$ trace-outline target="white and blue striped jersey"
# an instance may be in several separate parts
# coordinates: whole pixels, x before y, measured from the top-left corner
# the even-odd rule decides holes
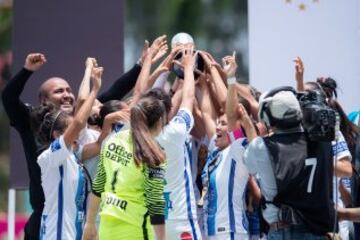
[[[247,234],[248,224],[245,209],[245,190],[249,175],[248,171],[242,159],[242,156],[248,143],[247,138],[240,138],[232,143],[231,145],[221,151],[218,149],[213,150],[209,155],[202,174],[203,183],[208,189],[204,201],[204,218],[205,232],[207,236],[214,236],[225,233],[236,233]]]
[[[53,240],[65,240],[72,239],[81,240],[84,220],[85,220],[86,198],[86,179],[82,168],[79,164],[77,158],[73,152],[67,148],[65,144],[62,136],[51,143],[53,144],[39,156],[37,161],[41,169],[41,177],[45,198],[45,203],[41,222],[40,239]]]
[[[191,167],[189,150],[186,145],[186,140],[194,124],[192,113],[187,109],[181,108],[173,119],[165,127],[157,139],[158,143],[165,149],[167,160],[167,167],[165,177],[166,183],[164,191],[166,206],[165,214],[166,220],[179,221],[179,222],[188,221],[194,233],[197,226],[196,204],[193,186]]]

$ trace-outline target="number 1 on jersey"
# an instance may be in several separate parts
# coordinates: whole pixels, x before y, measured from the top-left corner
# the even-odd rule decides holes
[[[317,159],[315,158],[310,158],[305,160],[305,166],[312,166],[312,167],[309,179],[307,188],[307,192],[310,193],[312,192],[313,181],[316,168],[317,164]]]
[[[118,169],[114,171],[113,180],[112,178],[111,186],[112,192],[115,193],[115,187],[117,180],[117,174],[118,176],[119,169]]]

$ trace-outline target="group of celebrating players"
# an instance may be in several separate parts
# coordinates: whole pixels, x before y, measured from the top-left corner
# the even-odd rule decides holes
[[[270,99],[269,95],[262,96],[254,87],[238,83],[235,76],[237,67],[235,53],[222,59],[222,67],[208,52],[196,50],[192,37],[184,32],[173,36],[169,55],[166,35],[156,38],[151,45],[146,41],[140,58],[136,65],[114,82],[111,88],[100,94],[103,70],[96,58],[86,58],[84,75],[76,98],[66,80],[56,77],[51,78],[42,83],[39,92],[39,106],[33,107],[20,101],[20,96],[29,78],[46,63],[46,55],[39,53],[28,54],[24,67],[8,84],[3,91],[3,102],[11,124],[20,134],[24,148],[30,180],[30,200],[34,211],[25,228],[25,239],[253,239],[273,239],[271,233],[291,227],[278,217],[279,207],[271,203],[280,190],[272,173],[272,166],[260,136],[268,136],[282,128],[273,129],[271,120],[258,113]],[[352,177],[351,155],[347,145],[355,145],[354,136],[360,133],[358,129],[342,118],[340,139],[333,144],[336,150],[335,181],[339,181],[343,190],[335,189],[339,196],[346,195],[346,181],[340,181],[340,177]],[[295,112],[299,117],[300,105],[291,91],[278,91],[272,97],[271,118],[285,118]],[[336,88],[335,81],[329,78],[303,84],[303,63],[298,57],[295,61],[297,90],[320,89],[330,100]],[[346,236],[348,222],[344,221],[338,231]],[[305,223],[304,231],[316,239],[322,239],[318,233],[308,233]],[[266,223],[268,235],[262,233],[261,221]],[[175,80],[171,81],[170,72],[176,72]],[[301,127],[296,125],[296,131],[302,132]],[[310,187],[322,182],[314,182]]]

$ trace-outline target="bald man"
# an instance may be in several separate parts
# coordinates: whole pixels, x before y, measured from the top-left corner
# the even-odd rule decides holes
[[[73,113],[74,107],[75,98],[71,88],[66,80],[63,79],[58,77],[52,77],[44,82],[41,86],[39,90],[39,102],[42,104],[46,104],[44,103],[50,102],[56,105],[57,106],[62,110],[69,113]]]
[[[21,138],[23,144],[26,160],[29,179],[29,185],[30,201],[33,211],[25,227],[25,240],[29,239],[34,240],[39,239],[39,234],[42,212],[44,205],[44,194],[41,185],[41,174],[40,169],[37,163],[37,156],[43,149],[36,142],[34,134],[31,129],[30,116],[32,110],[32,106],[24,103],[20,100],[20,96],[24,88],[27,81],[34,72],[38,70],[46,63],[45,55],[38,53],[27,55],[24,67],[7,85],[3,91],[2,97],[4,108],[9,118],[11,126],[17,130]],[[50,102],[54,104],[64,111],[72,114],[74,110],[75,98],[71,88],[67,81],[58,77],[54,77],[45,81],[41,86],[39,90],[39,103],[42,104]],[[112,85],[110,89],[99,96],[98,99],[101,103],[113,99],[120,99],[128,93],[134,86],[137,78],[141,70],[141,66],[136,64],[132,69],[123,75]]]

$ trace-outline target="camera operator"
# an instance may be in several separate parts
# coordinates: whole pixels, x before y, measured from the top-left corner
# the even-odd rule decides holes
[[[333,230],[335,218],[334,204],[331,199],[331,193],[333,170],[331,141],[309,141],[301,125],[302,117],[302,111],[293,89],[289,87],[275,89],[265,94],[260,98],[259,119],[269,127],[272,134],[266,137],[258,137],[253,126],[245,112],[241,113],[240,120],[250,142],[249,146],[244,154],[244,162],[251,174],[259,173],[260,179],[260,186],[262,194],[262,215],[265,221],[263,231],[268,232],[268,239],[326,239],[326,233]]]

